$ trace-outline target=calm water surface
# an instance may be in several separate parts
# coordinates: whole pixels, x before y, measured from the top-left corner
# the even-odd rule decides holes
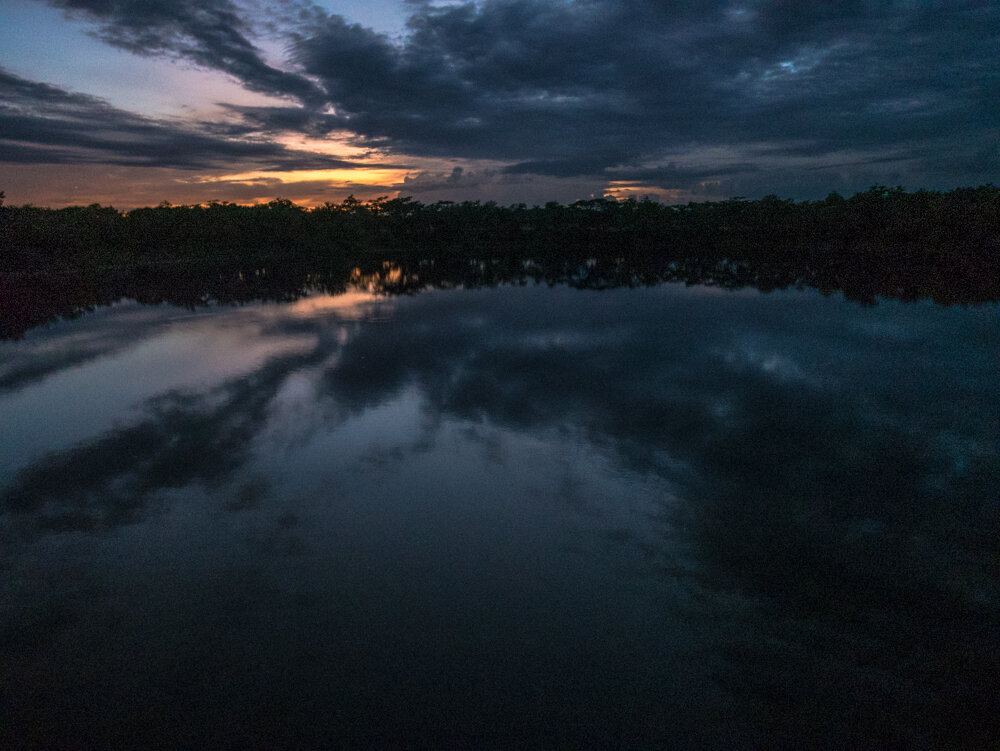
[[[437,746],[987,747],[997,740],[1000,625],[997,309],[883,301],[871,308],[811,291],[761,292],[669,284],[653,288],[594,291],[531,285],[375,297],[359,287],[339,296],[318,294],[290,303],[198,310],[122,303],[0,345],[0,746],[61,748],[302,748],[328,744]]]

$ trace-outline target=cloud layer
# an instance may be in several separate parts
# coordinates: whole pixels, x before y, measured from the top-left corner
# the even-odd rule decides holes
[[[273,141],[248,137],[252,135],[248,127],[222,123],[157,120],[116,108],[97,98],[26,80],[0,68],[0,129],[3,145],[3,161],[11,163],[101,164],[198,169],[229,166],[235,162],[258,165],[258,169],[291,170],[343,169],[361,166],[356,162],[340,160],[321,154],[288,148]]]
[[[215,136],[191,139],[170,152],[170,138],[137,115],[115,112],[112,120],[130,133],[125,158],[142,159],[143,149],[169,154],[172,166],[211,167],[226,159],[290,158],[269,140],[279,135],[349,135],[357,145],[383,153],[442,161],[439,177],[415,175],[411,186],[445,183],[456,163],[490,165],[477,170],[479,191],[517,181],[567,179],[589,184],[621,183],[686,193],[813,196],[834,189],[853,191],[879,181],[940,188],[994,181],[1000,169],[1000,67],[996,53],[1000,36],[1000,6],[970,0],[945,3],[707,2],[658,3],[635,0],[489,0],[441,6],[412,0],[406,35],[394,40],[301,0],[264,9],[227,0],[131,3],[120,0],[49,0],[72,18],[83,20],[108,44],[145,56],[164,56],[232,76],[247,90],[282,98],[273,106],[230,105],[229,137],[215,157],[205,158]],[[85,105],[77,96],[21,80],[18,91],[35,109],[32,122],[14,119],[5,161],[41,161],[77,134],[83,146],[103,148],[77,118],[64,115]],[[38,120],[41,136],[19,139],[17,127],[35,129]],[[279,49],[284,59],[277,63],[267,50]]]
[[[803,170],[883,172],[889,159],[901,173],[989,176],[1000,164],[988,147],[998,141],[1000,70],[995,53],[1000,32],[1000,11],[982,4],[689,3],[670,6],[638,1],[538,2],[534,0],[492,1],[437,9],[420,3],[410,21],[411,35],[398,47],[334,16],[296,43],[294,60],[324,83],[345,123],[370,142],[418,154],[512,161],[509,171],[557,176],[591,175],[646,180],[669,187],[688,187],[713,176],[749,175],[752,185],[786,171],[797,171],[800,184],[829,180],[831,175],[812,176]]]

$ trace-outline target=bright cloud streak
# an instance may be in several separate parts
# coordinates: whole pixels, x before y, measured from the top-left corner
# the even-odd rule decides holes
[[[309,170],[293,171],[251,171],[239,173],[195,177],[194,182],[218,182],[251,183],[276,180],[283,183],[320,182],[327,182],[332,185],[341,184],[350,184],[380,186],[401,182],[407,174],[407,170],[370,168],[356,169]]]

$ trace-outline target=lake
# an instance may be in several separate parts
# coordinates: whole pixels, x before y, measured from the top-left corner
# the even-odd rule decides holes
[[[339,744],[372,747],[988,747],[1000,739],[1000,466],[1000,328],[996,303],[945,306],[880,298],[864,306],[835,291],[696,283],[585,285],[520,278],[513,283],[404,285],[389,263],[377,275],[348,274],[338,287],[303,282],[290,294],[251,295],[231,306],[201,292],[179,306],[120,292],[38,316],[0,344],[0,743],[8,748],[309,748]]]

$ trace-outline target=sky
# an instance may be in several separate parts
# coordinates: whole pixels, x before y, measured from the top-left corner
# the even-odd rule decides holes
[[[670,203],[744,197],[821,198],[833,190],[848,195],[876,184],[936,189],[1000,182],[1000,3],[996,0],[718,0],[137,0],[4,0],[0,5],[0,186],[9,204],[51,206],[99,203],[124,209],[161,203],[260,202],[282,197],[307,205],[379,196],[537,204],[605,196],[651,198]]]

